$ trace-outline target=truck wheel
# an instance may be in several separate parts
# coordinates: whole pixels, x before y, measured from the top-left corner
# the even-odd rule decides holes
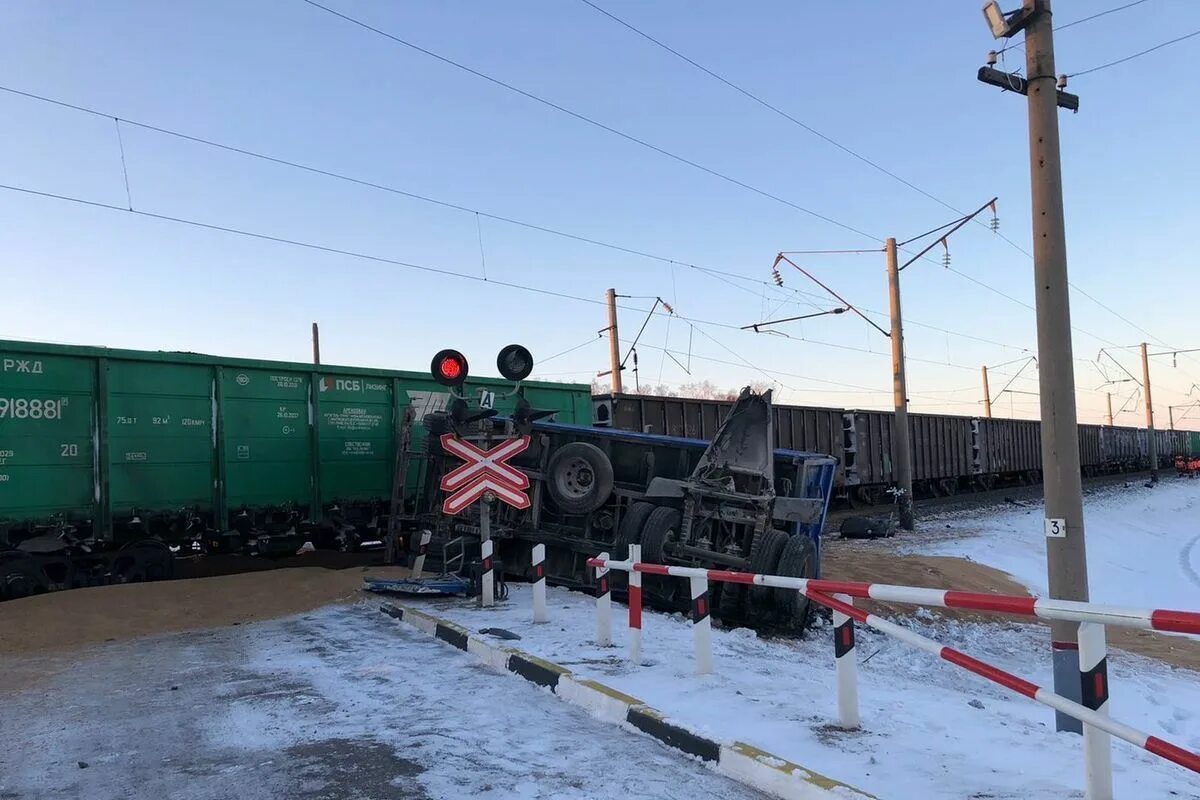
[[[623,560],[628,557],[629,545],[640,543],[642,538],[642,529],[650,514],[657,508],[653,503],[639,501],[630,504],[622,518],[615,536],[611,552],[611,558],[615,560]],[[625,588],[628,583],[628,573],[617,571],[610,573],[611,583],[615,588]]]
[[[784,548],[778,564],[778,574],[789,577],[815,578],[817,570],[817,555],[815,546],[811,538],[806,535],[798,534],[789,538]],[[808,597],[795,590],[787,589],[775,589],[775,606],[785,627],[801,635],[807,626],[811,611],[811,602]]]
[[[789,535],[784,531],[773,528],[763,531],[757,538],[752,549],[750,569],[754,574],[776,574],[782,552],[789,540]],[[750,597],[754,607],[765,607],[769,602],[773,591],[770,587],[752,586],[750,590]]]
[[[664,506],[656,506],[649,515],[641,531],[642,558],[644,562],[661,564],[665,555],[665,546],[667,542],[676,540],[681,519],[679,510]],[[653,595],[668,607],[672,605],[678,590],[679,578],[659,576],[643,576],[647,593]]]
[[[23,598],[46,592],[49,582],[39,564],[32,557],[20,556],[0,561],[0,600]]]
[[[614,478],[612,465],[607,456],[598,448],[585,442],[573,442],[558,449],[551,457],[547,466],[547,488],[556,505],[567,514],[587,514],[599,508],[607,501],[613,490]]]

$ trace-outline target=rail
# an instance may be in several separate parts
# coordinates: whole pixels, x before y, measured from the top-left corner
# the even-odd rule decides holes
[[[596,609],[597,644],[611,644],[611,594],[606,573],[613,569],[629,573],[630,662],[641,665],[642,637],[641,576],[645,574],[689,579],[697,673],[712,672],[711,629],[708,602],[709,582],[743,584],[795,590],[834,612],[834,650],[837,673],[839,725],[852,729],[860,726],[857,697],[857,669],[854,653],[854,622],[858,622],[965,669],[978,676],[1079,720],[1084,726],[1085,775],[1089,800],[1112,799],[1111,735],[1200,774],[1200,755],[1110,718],[1107,709],[1109,694],[1104,626],[1109,625],[1200,636],[1200,612],[1164,609],[1136,609],[1072,601],[881,584],[802,578],[655,564],[642,562],[640,545],[630,545],[628,559],[614,562],[605,552],[586,563],[596,569],[599,585]],[[972,610],[1034,618],[1079,622],[1082,704],[852,605],[855,597],[885,602]]]

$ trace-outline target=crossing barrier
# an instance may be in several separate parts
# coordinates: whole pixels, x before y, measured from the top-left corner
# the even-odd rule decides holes
[[[855,621],[938,657],[983,678],[1079,720],[1084,726],[1085,774],[1088,800],[1112,800],[1111,735],[1200,774],[1200,755],[1110,718],[1107,707],[1109,693],[1104,627],[1108,625],[1200,636],[1200,612],[1165,609],[1136,609],[1083,602],[881,584],[813,579],[646,563],[640,561],[640,547],[634,545],[625,561],[612,561],[605,552],[586,562],[596,570],[602,592],[597,597],[597,644],[611,645],[611,597],[607,575],[611,569],[630,573],[630,662],[641,664],[641,574],[688,578],[691,594],[696,670],[700,675],[713,671],[708,593],[709,582],[743,584],[795,590],[833,611],[835,660],[837,672],[839,725],[847,729],[859,728],[854,625]],[[1069,699],[853,605],[853,598],[1079,622],[1081,703]]]

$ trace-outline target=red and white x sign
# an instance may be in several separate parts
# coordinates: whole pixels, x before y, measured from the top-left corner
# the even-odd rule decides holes
[[[505,462],[530,447],[530,436],[523,436],[507,440],[486,451],[451,434],[442,434],[441,439],[443,449],[463,459],[466,463],[444,475],[439,483],[442,490],[455,493],[444,501],[443,512],[452,515],[458,513],[490,491],[500,500],[520,510],[531,505],[523,490],[530,486],[527,475]]]

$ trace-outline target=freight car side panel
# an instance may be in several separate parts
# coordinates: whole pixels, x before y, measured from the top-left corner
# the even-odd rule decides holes
[[[215,474],[213,370],[209,367],[109,360],[106,369],[107,398],[102,398],[108,434],[110,503],[113,515],[175,510],[186,507],[203,512],[212,510]]]
[[[92,360],[0,350],[0,519],[15,521],[39,519],[58,513],[87,517],[94,514],[96,496],[94,435],[96,375],[95,364]]]
[[[394,457],[395,434],[392,384],[390,380],[365,377],[325,374],[318,377],[315,403],[321,468],[320,487],[322,505],[344,501],[383,499],[390,497]]]
[[[307,373],[279,371],[219,368],[226,497],[227,508],[234,510],[244,507],[257,508],[289,504],[307,508],[312,502],[313,467],[310,416],[310,379]]]

